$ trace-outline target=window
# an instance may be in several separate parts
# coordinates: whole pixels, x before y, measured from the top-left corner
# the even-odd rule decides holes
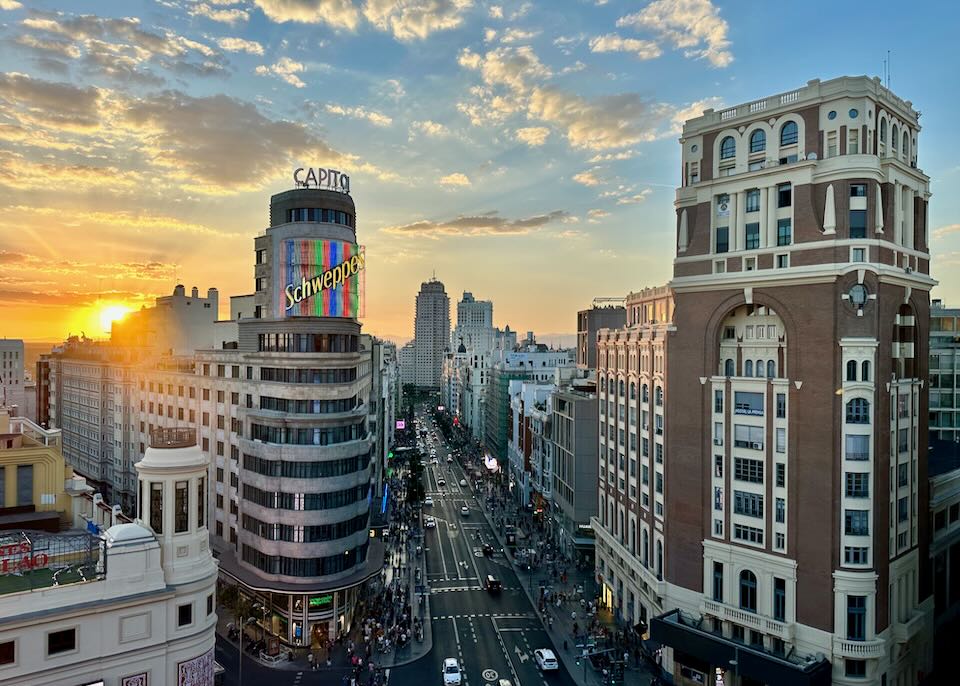
[[[770,378],[774,378],[776,375],[776,363],[772,360],[767,360],[767,376]],[[779,256],[782,257],[787,258],[790,256]]]
[[[869,436],[865,435],[846,435],[845,440],[845,457],[849,460],[869,460]]]
[[[715,455],[715,477],[719,478],[723,478],[723,455]]]
[[[844,560],[845,564],[853,564],[857,565],[862,564],[868,564],[868,547],[860,547],[846,546],[844,549]]]
[[[866,197],[866,184],[850,184],[850,197]]]
[[[861,365],[861,381],[870,381],[870,361],[863,361]]]
[[[773,602],[773,615],[774,619],[781,622],[785,622],[786,598],[786,584],[785,579],[774,577]]]
[[[775,472],[776,470],[775,482],[776,487],[785,487],[785,463],[776,463]]]
[[[898,522],[902,523],[907,521],[909,517],[909,496],[905,496],[898,499]]]
[[[787,146],[797,144],[798,140],[798,128],[796,123],[791,121],[782,126],[780,134],[780,146]]]
[[[866,238],[866,209],[852,209],[849,211],[850,225],[850,238]]]
[[[763,496],[760,494],[751,493],[740,491],[734,491],[734,513],[757,518],[763,518]]]
[[[866,660],[850,659],[845,659],[845,677],[866,677]]]
[[[869,403],[866,399],[860,398],[855,398],[846,403],[846,423],[851,424],[868,424],[870,420],[869,415]]]
[[[866,261],[866,248],[852,248],[852,262],[862,262]]]
[[[830,158],[838,156],[837,139],[837,131],[830,131],[827,135],[826,157]]]
[[[777,453],[785,453],[786,443],[786,430],[783,428],[776,428],[776,438],[775,447]]]
[[[740,608],[755,613],[757,610],[757,580],[755,575],[749,570],[745,570],[740,573],[740,593],[739,604]]]
[[[26,465],[17,465],[16,477],[17,479],[17,506],[23,506],[31,505],[35,502],[34,497],[34,481],[33,464]]]
[[[790,245],[792,242],[792,233],[791,218],[778,219],[777,226],[777,246],[783,246]]]
[[[163,530],[163,508],[162,504],[163,500],[163,483],[152,482],[150,486],[151,499],[150,504],[150,527],[155,534],[162,534]]]
[[[76,640],[76,628],[68,629],[50,632],[47,636],[47,655],[50,656],[73,651],[77,649]]]
[[[744,364],[744,377],[753,377],[753,360],[746,360]]]
[[[847,362],[846,369],[846,381],[850,382],[857,380],[857,364],[855,360],[851,360]]]
[[[764,475],[764,461],[737,457],[734,461],[734,479],[751,483],[763,483]]]
[[[792,186],[789,184],[782,184],[777,186],[777,204],[778,208],[784,208],[792,206]]]
[[[192,622],[192,604],[184,604],[177,607],[178,623],[178,627],[189,626]]]
[[[776,396],[776,418],[785,418],[786,412],[786,394],[782,393],[778,393]]]
[[[763,394],[758,392],[752,392],[736,391],[734,397],[734,414],[740,415],[759,416],[763,416]],[[721,408],[717,411],[722,411],[722,391],[715,391],[721,396]]]
[[[869,473],[853,472],[847,472],[845,475],[845,495],[848,497],[861,498],[865,498],[869,497]]]
[[[736,447],[747,448],[758,450],[762,450],[764,446],[764,438],[765,436],[764,427],[760,426],[755,426],[736,424],[734,426],[734,443]]]
[[[885,143],[887,139],[887,119],[882,119],[880,125],[880,142]]]
[[[778,523],[785,523],[785,500],[782,498],[776,498],[775,505],[775,521]]]
[[[15,646],[15,641],[7,641],[0,644],[0,665],[12,664],[16,661]]]
[[[746,212],[758,212],[760,209],[760,189],[751,189],[746,192]]]
[[[723,413],[723,391],[718,389],[719,390],[715,390],[714,411],[716,413]]]
[[[862,641],[866,640],[866,596],[847,596],[847,640],[853,640]]]
[[[211,593],[207,595],[206,602],[206,612],[207,616],[211,615],[214,610],[214,594]]]
[[[730,377],[735,375],[734,362],[732,359],[726,359],[725,362],[725,367],[724,376]]]
[[[713,600],[717,602],[723,602],[723,564],[719,562],[713,561]]]
[[[751,133],[749,144],[750,153],[757,153],[765,151],[766,141],[766,136],[763,130],[758,129]]]
[[[902,463],[897,465],[898,477],[898,487],[904,487],[908,485],[908,475],[909,475],[907,463]]]
[[[760,224],[755,222],[753,223],[747,223],[745,229],[746,234],[745,247],[747,249],[755,249],[759,248],[760,236]]]
[[[734,138],[730,136],[728,136],[722,140],[720,146],[720,159],[722,160],[734,158],[736,151],[736,144]]]
[[[869,510],[855,510],[847,509],[845,512],[845,534],[850,535],[869,535]]]
[[[205,526],[206,503],[205,498],[206,492],[205,477],[199,477],[197,488],[197,528]]]
[[[177,481],[175,484],[175,533],[184,532],[188,530],[188,482],[184,481]]]
[[[847,154],[858,154],[859,150],[859,131],[856,129],[850,129],[848,139]]]

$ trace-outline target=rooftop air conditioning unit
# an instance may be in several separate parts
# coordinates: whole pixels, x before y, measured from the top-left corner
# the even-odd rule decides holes
[[[763,449],[763,444],[758,442],[752,442],[751,445],[752,449],[761,450]]]

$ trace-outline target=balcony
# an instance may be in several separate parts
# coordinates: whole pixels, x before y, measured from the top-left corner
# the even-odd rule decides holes
[[[906,643],[919,633],[923,626],[926,614],[918,610],[914,612],[913,616],[906,622],[897,622],[893,624],[893,638],[898,643]]]
[[[710,600],[704,600],[700,607],[701,614],[713,616],[726,621],[730,621],[758,632],[772,635],[786,642],[792,642],[794,635],[794,624],[781,622],[774,619],[722,603]]]
[[[833,648],[835,657],[859,659],[877,659],[886,656],[888,646],[886,641],[882,639],[875,639],[867,641],[846,640],[834,637],[834,644]]]

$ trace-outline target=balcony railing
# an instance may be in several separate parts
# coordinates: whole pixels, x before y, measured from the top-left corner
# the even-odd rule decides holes
[[[758,632],[770,634],[785,641],[793,641],[793,624],[781,622],[768,617],[751,612],[719,602],[706,599],[701,606],[701,614],[709,615],[747,627]]]
[[[860,659],[880,658],[886,655],[888,646],[886,641],[882,639],[875,639],[867,641],[861,641],[841,639],[834,637],[834,652],[837,657]]]
[[[893,636],[895,641],[899,643],[903,643],[907,642],[920,631],[924,622],[925,614],[917,611],[907,622],[895,622],[893,625]]]

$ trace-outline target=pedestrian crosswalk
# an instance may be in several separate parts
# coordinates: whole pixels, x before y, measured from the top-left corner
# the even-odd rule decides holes
[[[484,617],[499,619],[537,619],[537,615],[530,612],[520,612],[516,613],[486,613],[464,614],[454,614],[434,616],[431,618],[435,620],[456,619],[474,619]]]

